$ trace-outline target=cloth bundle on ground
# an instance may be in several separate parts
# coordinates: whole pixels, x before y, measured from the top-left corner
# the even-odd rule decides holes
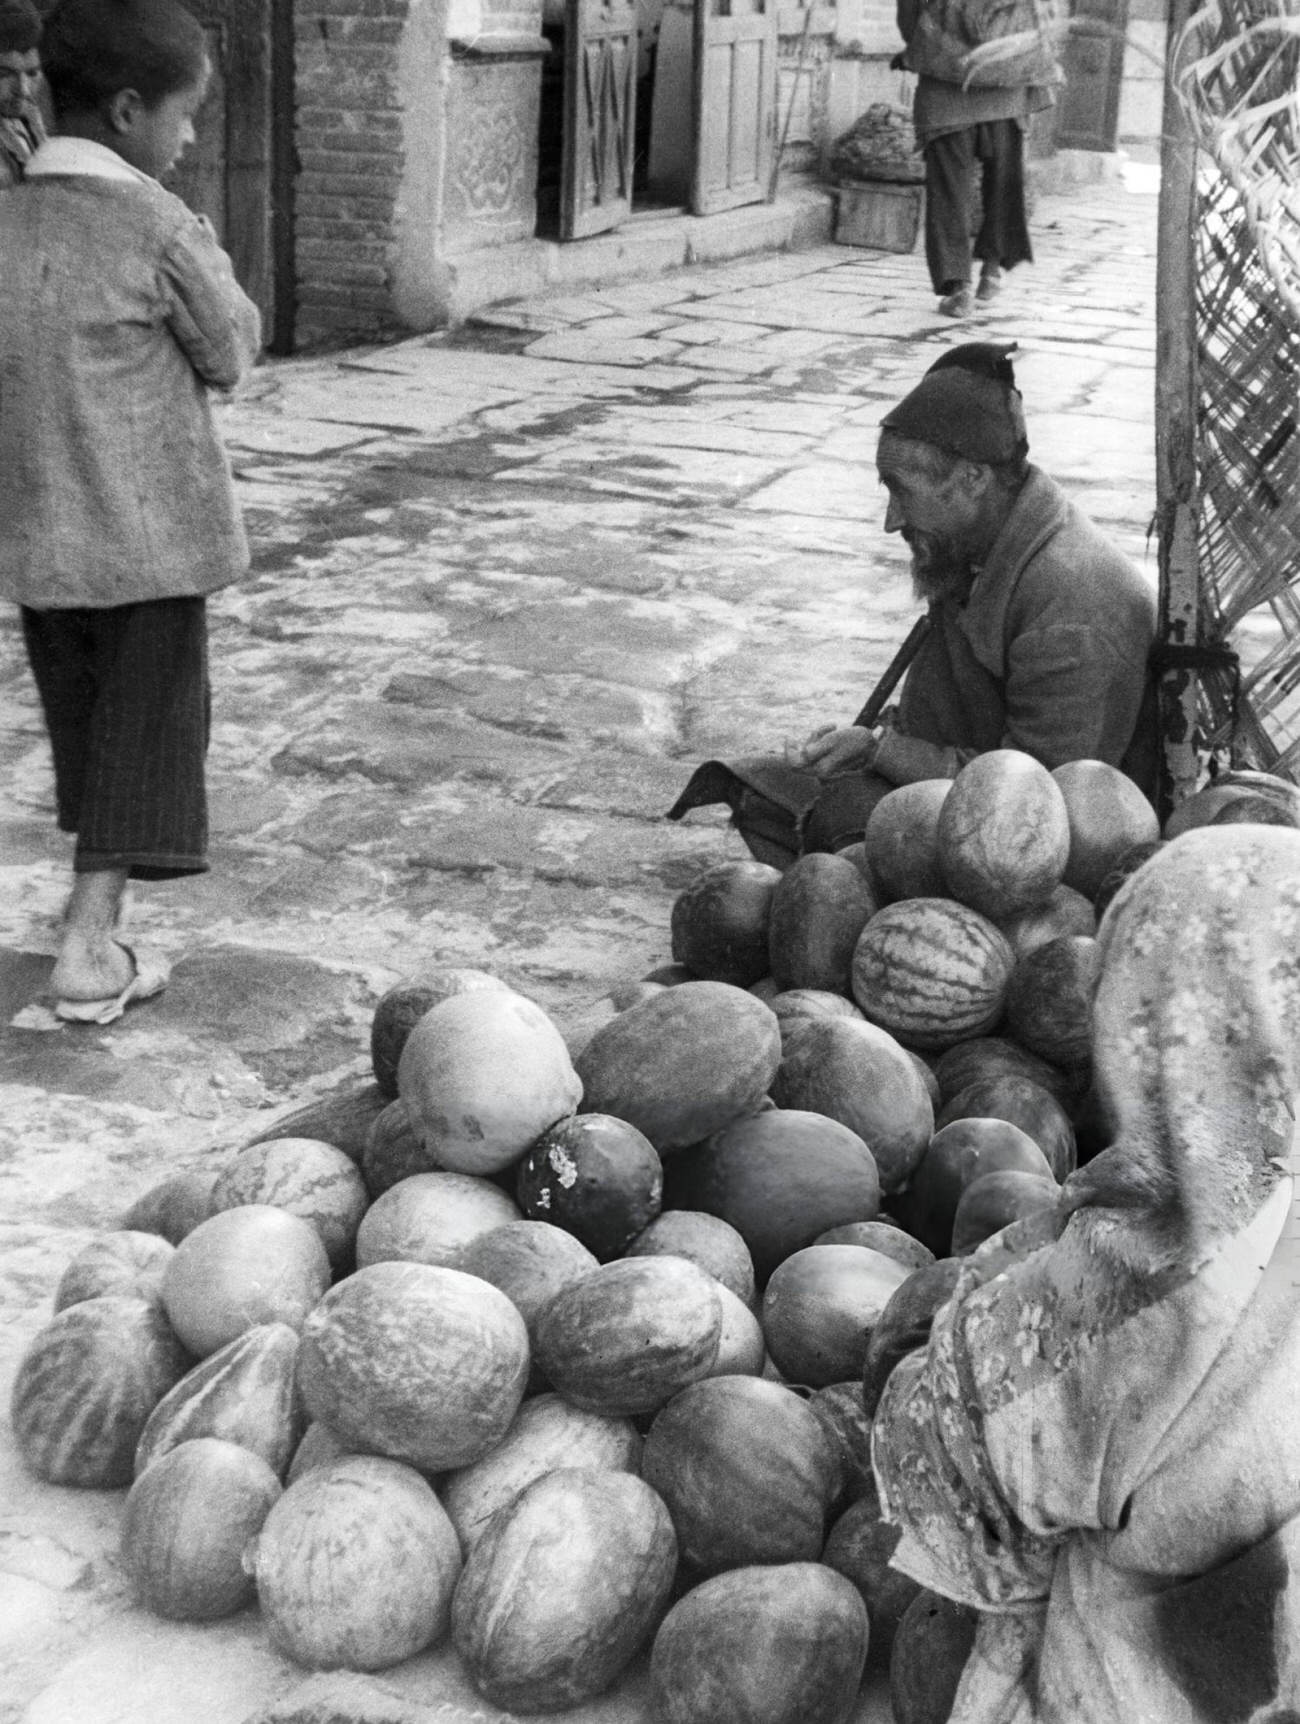
[[[917,153],[917,142],[910,114],[888,103],[878,102],[873,104],[833,142],[828,161],[829,174],[835,181],[917,183],[924,179],[924,167]]]
[[[892,1564],[981,1614],[951,1724],[1288,1724],[1300,1715],[1300,1221],[1295,1197],[1295,1118],[1300,1095],[1300,833],[1269,827],[1200,828],[1177,839],[1137,873],[1116,898],[1100,930],[1101,976],[1095,1011],[1095,1067],[1116,1126],[1114,1144],[1067,1181],[1058,1210],[1012,1227],[975,1252],[923,1350],[902,1361],[887,1383],[874,1423],[873,1460],[886,1516],[904,1529]]]

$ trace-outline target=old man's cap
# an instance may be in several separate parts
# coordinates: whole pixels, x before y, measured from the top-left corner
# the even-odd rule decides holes
[[[971,342],[947,351],[926,373],[919,384],[882,420],[882,430],[933,446],[964,459],[996,465],[1023,459],[1029,449],[1022,400],[1016,385],[1010,355],[1016,351],[1016,343]]]
[[[41,15],[29,0],[0,0],[0,53],[26,53],[38,47],[42,31]]]

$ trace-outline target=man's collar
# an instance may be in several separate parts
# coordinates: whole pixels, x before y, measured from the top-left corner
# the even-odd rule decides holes
[[[156,181],[130,164],[109,148],[92,140],[73,136],[57,136],[44,140],[33,154],[25,169],[25,178],[50,177],[78,177],[155,186]]]

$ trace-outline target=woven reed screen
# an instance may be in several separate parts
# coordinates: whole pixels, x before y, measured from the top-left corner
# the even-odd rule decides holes
[[[1199,146],[1195,315],[1198,357],[1198,444],[1201,641],[1231,643],[1241,655],[1241,684],[1227,668],[1202,672],[1201,715],[1208,745],[1241,765],[1256,765],[1300,778],[1300,272],[1300,0],[1217,0],[1192,16],[1179,62],[1179,88]]]

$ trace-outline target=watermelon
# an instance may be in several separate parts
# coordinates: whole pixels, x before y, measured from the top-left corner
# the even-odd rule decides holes
[[[853,1245],[866,1247],[892,1258],[910,1271],[934,1261],[934,1254],[916,1238],[884,1216],[874,1221],[849,1223],[826,1230],[811,1242],[815,1245]]]
[[[1152,805],[1134,781],[1117,768],[1099,760],[1085,759],[1065,763],[1051,773],[1065,800],[1070,837],[1069,852],[1064,877],[1064,883],[1091,901],[1103,880],[1132,846],[1156,841],[1160,835],[1159,819]],[[1081,928],[1060,931],[1092,934],[1093,929]]]
[[[953,1220],[951,1246],[954,1257],[964,1255],[1007,1226],[1030,1215],[1056,1210],[1061,1193],[1054,1179],[1014,1169],[1007,1169],[986,1174],[972,1181],[962,1192]]]
[[[868,1340],[863,1371],[863,1404],[866,1413],[873,1418],[890,1373],[905,1355],[927,1344],[935,1314],[950,1298],[964,1266],[957,1258],[945,1258],[913,1271],[892,1294]]]
[[[923,1588],[905,1609],[896,1630],[890,1658],[890,1707],[894,1724],[947,1724],[975,1637],[978,1615],[974,1610]]]
[[[781,1058],[780,1028],[770,1008],[740,988],[713,981],[685,982],[618,1015],[597,1032],[575,1061],[583,1089],[583,1112],[610,1114],[637,1127],[662,1156],[695,1143],[759,1106],[771,1085]]]
[[[941,1105],[945,1105],[969,1085],[1005,1074],[1026,1078],[1046,1090],[1064,1105],[1073,1097],[1074,1089],[1066,1073],[1004,1037],[978,1037],[953,1045],[936,1059],[935,1074],[940,1089]]]
[[[720,1376],[690,1386],[673,1398],[656,1416],[645,1439],[641,1475],[667,1504],[683,1559],[696,1571],[713,1572],[757,1563],[817,1560],[824,1542],[828,1517],[841,1476],[838,1451],[819,1419],[799,1396],[786,1387],[752,1376]]]
[[[399,1182],[416,1174],[444,1170],[439,1168],[435,1158],[425,1146],[405,1102],[399,1097],[390,1102],[376,1117],[371,1126],[360,1164],[369,1195],[374,1201]]]
[[[1052,1168],[1036,1142],[1018,1127],[1000,1119],[962,1117],[955,1119],[936,1133],[915,1172],[907,1197],[905,1218],[916,1235],[940,1257],[949,1254],[952,1228],[960,1196],[967,1186],[984,1174],[1011,1168],[1052,1179]]]
[[[248,1205],[270,1205],[309,1221],[321,1235],[331,1267],[336,1270],[350,1264],[359,1224],[370,1200],[362,1174],[347,1153],[323,1141],[288,1136],[260,1141],[237,1152],[215,1181],[212,1196],[214,1214]]]
[[[215,1173],[194,1170],[173,1175],[150,1188],[130,1206],[120,1221],[120,1228],[159,1235],[171,1245],[176,1245],[201,1222],[209,1218],[212,1212],[211,1194],[216,1177]]]
[[[974,757],[956,776],[938,817],[939,864],[948,894],[994,921],[1041,903],[1061,883],[1069,856],[1070,828],[1065,798],[1050,772],[1030,755],[1013,749],[996,749]]]
[[[556,1224],[580,1239],[601,1262],[618,1256],[660,1212],[664,1176],[661,1160],[650,1141],[633,1125],[607,1114],[585,1113],[555,1125],[540,1136],[519,1165],[516,1182],[519,1205],[526,1217]]]
[[[528,1377],[529,1349],[525,1322],[508,1298],[485,1281],[455,1269],[407,1262],[383,1262],[361,1269],[334,1287],[309,1315],[301,1334],[298,1381],[307,1415],[323,1421],[351,1448],[383,1454],[431,1473],[470,1464],[502,1439],[516,1412]]]
[[[295,1451],[286,1476],[285,1484],[292,1484],[307,1471],[328,1464],[353,1452],[341,1439],[319,1420],[309,1423]]]
[[[414,1470],[392,1459],[355,1455],[307,1471],[283,1493],[266,1517],[252,1556],[259,1605],[272,1643],[300,1664],[317,1669],[382,1670],[442,1641],[449,1626],[452,1596],[463,1567],[459,1542],[444,1509],[428,1483]]]
[[[370,1048],[376,1086],[387,1101],[398,1095],[398,1069],[401,1055],[410,1032],[427,1011],[446,1000],[460,994],[487,989],[510,991],[507,984],[492,974],[479,969],[448,967],[431,968],[388,989],[377,1004],[371,1025]]]
[[[121,1230],[103,1234],[93,1240],[67,1264],[56,1289],[54,1307],[56,1313],[84,1300],[107,1295],[142,1298],[160,1301],[163,1272],[175,1248],[158,1234],[145,1231]]]
[[[858,942],[853,967],[853,995],[865,1017],[904,1042],[921,1049],[943,1049],[956,1042],[984,1034],[999,1021],[1015,960],[1010,945],[994,923],[974,909],[946,898],[914,898],[886,907],[867,924]]]
[[[296,1137],[322,1142],[342,1151],[359,1167],[371,1125],[391,1097],[376,1083],[351,1084],[280,1116],[244,1146],[249,1147],[279,1138]]]
[[[864,841],[873,878],[880,883],[884,902],[917,897],[938,897],[946,893],[939,857],[939,817],[952,786],[950,778],[918,781],[892,790],[876,804],[868,818]]]
[[[741,860],[717,864],[695,880],[674,902],[671,913],[671,947],[673,959],[699,978],[744,988],[768,974],[768,930],[774,891],[781,878],[779,871],[757,861]]]
[[[738,1568],[707,1579],[672,1606],[655,1637],[650,1666],[652,1708],[657,1724],[846,1724],[854,1714],[870,1636],[866,1608],[853,1584],[820,1562],[799,1562]]]
[[[878,906],[865,880],[853,863],[838,855],[815,853],[800,857],[780,876],[772,896],[768,940],[771,975],[778,991],[805,989],[844,994],[848,992],[852,958],[858,935]]]
[[[714,1364],[722,1336],[722,1309],[713,1277],[685,1259],[652,1256],[624,1259],[601,1266],[558,1292],[536,1322],[537,1365],[557,1390],[578,1407],[613,1417],[653,1412],[689,1383],[705,1376]]]
[[[831,1438],[839,1458],[842,1484],[834,1505],[835,1513],[865,1494],[875,1495],[875,1485],[870,1452],[872,1421],[865,1409],[861,1379],[853,1380],[821,1386],[809,1395],[807,1403]]]
[[[148,1417],[135,1452],[134,1469],[136,1476],[175,1447],[188,1440],[212,1438],[240,1446],[257,1455],[278,1477],[282,1477],[299,1443],[304,1428],[295,1380],[299,1334],[286,1324],[274,1323],[254,1326],[206,1358],[169,1390]]]
[[[933,1129],[933,1109],[926,1086],[910,1056],[886,1030],[860,1019],[818,1018],[805,1021],[791,1031],[771,1092],[781,1109],[829,1117],[857,1135],[872,1153],[883,1191],[899,1189],[924,1150]],[[875,1208],[825,1217],[822,1228],[838,1220],[872,1219]]]
[[[856,1586],[866,1606],[871,1627],[869,1662],[887,1666],[898,1626],[906,1609],[921,1590],[918,1583],[889,1564],[901,1536],[901,1529],[883,1520],[874,1492],[850,1504],[831,1528],[820,1560]]]
[[[310,1221],[271,1205],[248,1205],[219,1212],[187,1234],[167,1264],[162,1283],[163,1301],[172,1326],[190,1351],[203,1358],[258,1324],[282,1322],[297,1330],[330,1284],[330,1263],[319,1231]]]
[[[999,925],[1017,960],[1052,939],[1071,934],[1093,937],[1096,932],[1097,916],[1092,901],[1068,885],[1062,884],[1041,904],[1002,920]]]
[[[401,1261],[456,1266],[468,1245],[497,1227],[520,1220],[519,1208],[496,1184],[475,1175],[447,1172],[427,1172],[402,1179],[378,1197],[365,1214],[357,1234],[356,1259],[359,1268],[383,1261]]]
[[[730,1376],[762,1376],[767,1359],[765,1338],[760,1324],[751,1307],[739,1299],[728,1287],[720,1283],[714,1288],[722,1307],[722,1322],[717,1353],[708,1373],[709,1377]]]
[[[780,1108],[733,1122],[691,1153],[670,1160],[666,1175],[667,1198],[673,1209],[701,1210],[726,1220],[742,1237],[752,1257],[755,1274],[761,1283],[791,1253],[809,1244],[825,1228],[840,1222],[870,1219],[879,1211],[880,1183],[874,1157],[860,1136],[832,1118],[795,1108]]]
[[[156,1302],[134,1297],[103,1295],[69,1305],[36,1335],[21,1358],[11,1391],[10,1417],[19,1452],[28,1470],[48,1483],[109,1489],[131,1483],[136,1447],[151,1412],[191,1363]]]
[[[743,1234],[721,1217],[704,1211],[676,1208],[662,1212],[627,1248],[626,1256],[672,1255],[685,1258],[703,1268],[747,1306],[753,1306],[756,1288],[754,1263]],[[678,1164],[685,1169],[690,1163],[681,1160]]]
[[[1016,1125],[1035,1141],[1047,1159],[1054,1179],[1061,1181],[1073,1170],[1076,1163],[1075,1133],[1067,1114],[1053,1095],[1032,1080],[1008,1074],[975,1081],[957,1093],[943,1106],[936,1119],[936,1131],[960,1118],[993,1118]]]
[[[544,1130],[575,1111],[583,1092],[560,1031],[540,1007],[509,990],[486,988],[451,996],[424,1014],[407,1037],[398,1066],[398,1086],[415,1128],[435,1163],[449,1171],[489,1175],[515,1162]]]
[[[1098,949],[1096,940],[1078,936],[1063,936],[1038,948],[1017,964],[1006,995],[1007,1028],[1025,1047],[1060,1066],[1085,1066],[1091,1058],[1092,1036],[1092,1002],[1098,976]]]
[[[209,1436],[184,1440],[161,1456],[134,1482],[126,1499],[120,1538],[120,1559],[137,1600],[156,1615],[175,1620],[208,1621],[232,1614],[254,1601],[255,1586],[242,1561],[246,1546],[259,1532],[282,1487],[268,1463],[244,1447]]]
[[[861,1376],[868,1339],[893,1291],[908,1278],[908,1270],[891,1258],[862,1246],[811,1246],[792,1255],[773,1272],[764,1295],[761,1320],[769,1354],[785,1379],[815,1388]]]

